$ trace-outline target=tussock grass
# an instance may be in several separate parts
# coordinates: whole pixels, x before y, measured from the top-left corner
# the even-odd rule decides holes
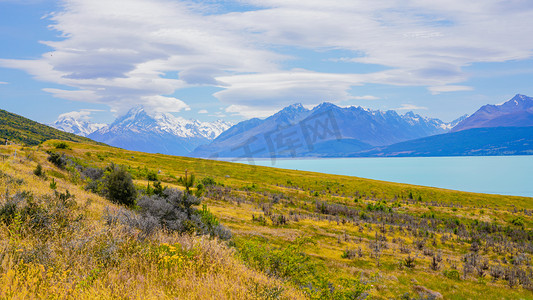
[[[30,228],[26,223],[1,224],[2,254],[1,286],[15,286],[33,296],[47,295],[43,287],[59,286],[63,296],[87,298],[102,297],[215,299],[223,298],[246,299],[347,299],[361,291],[376,299],[423,297],[424,288],[440,292],[447,299],[533,299],[533,294],[526,278],[532,276],[533,198],[470,193],[357,178],[245,165],[232,163],[127,151],[103,146],[68,142],[61,150],[56,148],[57,141],[50,141],[37,148],[18,149],[18,157],[13,159],[14,147],[0,148],[9,158],[0,164],[0,191],[8,189],[11,198],[19,191],[29,191],[37,199],[55,199],[49,184],[53,178],[57,183],[56,191],[63,194],[68,189],[76,201],[71,217],[84,216],[75,223],[75,229],[52,234],[43,243],[42,233],[30,230],[14,231],[15,224],[21,228]],[[83,189],[84,181],[74,169],[59,169],[46,160],[48,155],[44,151],[62,153],[84,165],[103,168],[111,163],[126,166],[138,189],[144,189],[154,177],[170,188],[185,189],[179,179],[186,170],[201,180],[208,177],[203,203],[235,237],[228,243],[205,237],[173,234],[159,230],[150,235],[124,222],[106,223],[106,213],[117,214],[127,210]],[[54,274],[34,284],[29,278],[38,276],[38,269],[43,274]],[[39,162],[45,176],[32,174]],[[303,239],[307,240],[296,249],[291,247]],[[295,272],[302,266],[311,272]],[[505,276],[495,272],[501,267]],[[282,268],[296,262],[296,267]]]
[[[119,224],[108,225],[104,217],[104,212],[126,210],[93,193],[89,193],[72,182],[80,182],[67,171],[59,169],[46,160],[47,155],[43,152],[36,152],[31,160],[24,157],[24,151],[17,147],[19,157],[13,159],[14,147],[0,149],[9,158],[0,162],[0,207],[5,207],[7,203],[14,203],[14,213],[0,220],[0,298],[15,299],[58,298],[95,299],[165,299],[248,299],[267,298],[271,294],[287,299],[305,298],[303,294],[288,284],[247,267],[224,242],[204,236],[180,235],[159,230],[148,237],[141,237],[140,230]],[[42,164],[45,176],[37,176],[32,173],[38,163]],[[57,184],[55,191],[50,188],[51,177]],[[70,196],[66,201],[64,196],[68,190]],[[51,174],[63,174],[58,177]]]

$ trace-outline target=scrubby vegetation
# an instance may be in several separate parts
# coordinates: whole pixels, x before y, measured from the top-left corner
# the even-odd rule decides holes
[[[21,291],[30,297],[89,297],[97,295],[132,298],[214,298],[290,299],[297,298],[326,299],[411,299],[443,297],[447,299],[533,299],[532,267],[533,247],[533,202],[531,198],[467,193],[323,174],[282,170],[221,162],[133,152],[95,145],[70,143],[64,149],[52,141],[44,144],[41,150],[11,146],[0,149],[7,158],[0,162],[0,191],[9,191],[0,197],[1,255],[0,283],[3,297],[10,297]],[[109,180],[117,174],[119,180]],[[13,158],[15,148],[19,154]]]
[[[162,195],[142,196],[134,208],[118,205],[87,189],[93,179],[105,177],[110,169],[91,166],[69,155],[52,155],[39,151],[30,158],[26,149],[12,146],[0,148],[1,153],[8,157],[0,162],[0,284],[0,299],[69,298],[116,298],[139,299],[154,298],[204,299],[211,298],[254,299],[274,296],[282,298],[304,298],[303,294],[287,283],[246,267],[231,248],[217,237],[228,239],[231,235],[205,207],[199,210],[192,206],[200,202],[174,188],[165,188]],[[37,164],[48,174],[47,178],[33,174]],[[192,223],[185,232],[180,230],[182,223],[190,219]],[[167,214],[178,215],[175,221]],[[50,182],[55,182],[55,189],[50,188]],[[14,158],[14,149],[21,155]],[[161,207],[163,201],[169,206]]]

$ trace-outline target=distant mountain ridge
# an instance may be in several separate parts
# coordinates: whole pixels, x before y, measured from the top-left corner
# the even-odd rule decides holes
[[[368,150],[345,155],[351,157],[412,157],[445,156],[483,156],[506,155],[533,155],[533,126],[526,127],[498,127],[474,128],[416,139],[403,142],[383,147],[378,147]]]
[[[340,107],[326,101],[310,110],[298,103],[286,107],[266,119],[253,118],[234,125],[225,121],[205,122],[185,119],[164,113],[149,114],[141,107],[133,108],[125,115],[118,118],[110,125],[96,124],[65,115],[52,125],[57,128],[117,147],[144,152],[212,158],[217,157],[235,158],[320,157],[364,156],[427,156],[478,155],[483,152],[487,155],[530,154],[528,143],[519,140],[528,141],[530,132],[526,127],[533,126],[533,98],[518,94],[501,105],[485,105],[470,116],[465,115],[447,124],[439,119],[423,117],[410,111],[402,115],[393,110],[385,111],[373,110],[360,107]],[[481,128],[508,128],[499,130],[471,130]],[[451,134],[463,131],[469,131],[464,134]]]
[[[533,126],[533,98],[521,94],[517,94],[513,98],[502,104],[498,105],[485,105],[473,114],[455,126],[451,131],[454,132],[474,128],[501,127],[516,127]]]
[[[158,113],[151,115],[147,114],[142,105],[131,109],[128,113],[118,118],[111,124],[101,128],[89,134],[89,138],[114,146],[130,150],[152,153],[160,153],[174,155],[186,155],[195,148],[200,145],[208,143],[230,127],[232,124],[224,121],[206,122],[202,122],[195,120],[188,120],[165,113]]]
[[[377,146],[382,146],[408,140],[447,132],[453,125],[437,119],[426,118],[411,112],[401,115],[394,111],[376,111],[359,107],[353,107],[342,108],[326,101],[310,110],[299,104],[294,104],[263,120],[253,119],[241,122],[233,126],[208,145],[203,145],[194,150],[190,155],[200,157],[285,157],[328,156],[367,149]],[[317,135],[317,130],[325,132]]]
[[[533,155],[533,98],[518,93],[511,99],[499,105],[485,105],[468,117],[463,116],[461,121],[448,133],[421,138],[398,143],[383,147],[379,147],[355,152],[347,155],[357,157],[381,157],[430,156],[468,156],[491,155]]]

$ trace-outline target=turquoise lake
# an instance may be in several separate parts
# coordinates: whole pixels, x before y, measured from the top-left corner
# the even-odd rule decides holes
[[[354,176],[380,180],[466,191],[484,193],[512,195],[533,197],[533,156],[470,156],[468,157],[414,157],[402,158],[335,158],[313,159],[276,159],[275,161],[262,159],[254,159],[253,163],[257,165],[288,169]],[[245,160],[241,160],[240,163],[250,163]]]

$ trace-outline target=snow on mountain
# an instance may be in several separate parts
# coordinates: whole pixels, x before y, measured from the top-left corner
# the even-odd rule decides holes
[[[306,109],[300,104],[294,104],[263,120],[255,119],[244,121],[234,126],[215,139],[208,145],[202,145],[190,154],[199,157],[253,157],[337,156],[370,148],[374,146],[382,146],[417,138],[449,132],[450,125],[440,120],[420,116],[411,112],[401,115],[394,111],[376,111],[358,107],[341,108],[331,103],[325,102],[310,110]]]
[[[127,114],[119,118],[114,122],[108,126],[102,128],[98,131],[100,134],[113,133],[119,133],[127,130],[135,132],[148,132],[156,134],[170,134],[177,137],[184,138],[196,138],[201,137],[210,140],[215,138],[234,124],[220,120],[213,122],[203,122],[196,120],[188,120],[181,117],[176,117],[168,113],[157,113],[153,115],[148,115],[141,105],[131,109]]]
[[[203,122],[196,120],[189,120],[166,113],[162,113],[148,114],[141,105],[132,109],[126,114],[116,119],[113,123],[90,134],[88,137],[94,140],[129,150],[176,155],[185,155],[200,145],[208,143],[234,124],[220,120],[213,122]]]
[[[78,112],[74,111],[76,112],[71,112],[60,115],[56,121],[52,124],[50,124],[51,127],[67,132],[86,137],[90,134],[108,125],[105,124],[91,122],[85,118],[87,114],[85,114],[82,112]]]

